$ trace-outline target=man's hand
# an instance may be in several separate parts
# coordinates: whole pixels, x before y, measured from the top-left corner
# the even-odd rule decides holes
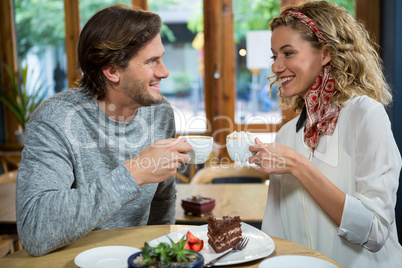
[[[186,153],[192,150],[192,146],[183,139],[172,139],[160,140],[155,142],[150,146],[144,149],[139,155],[125,163],[125,165],[137,182],[139,186],[149,183],[159,183],[172,177],[176,174],[177,170],[181,165],[190,161],[190,156]]]

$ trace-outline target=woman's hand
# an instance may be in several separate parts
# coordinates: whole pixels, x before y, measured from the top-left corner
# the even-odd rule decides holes
[[[296,165],[296,158],[301,156],[299,154],[289,147],[278,143],[262,143],[257,137],[255,140],[256,144],[249,147],[249,150],[254,154],[248,159],[250,163],[258,165],[255,169],[258,171],[270,174],[275,174],[292,173],[293,169]]]
[[[290,173],[297,179],[310,195],[337,225],[340,226],[342,218],[344,204],[346,195],[321,173],[308,159],[287,146],[277,143],[264,144],[257,138],[255,138],[256,144],[249,147],[249,149],[254,155],[249,158],[249,162],[257,165],[256,170],[262,172],[270,174],[279,174]]]

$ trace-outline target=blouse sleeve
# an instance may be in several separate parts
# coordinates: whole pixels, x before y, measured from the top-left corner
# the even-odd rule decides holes
[[[354,138],[356,146],[356,167],[354,176],[356,184],[356,191],[353,196],[347,195],[341,224],[338,230],[338,235],[344,238],[354,244],[358,244],[373,252],[380,250],[389,236],[390,228],[391,224],[395,221],[395,216],[396,192],[398,188],[399,175],[401,167],[401,157],[394,139],[388,117],[382,105],[375,105],[368,109],[361,119]]]

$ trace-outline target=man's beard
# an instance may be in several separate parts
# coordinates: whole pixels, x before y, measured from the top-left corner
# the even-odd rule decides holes
[[[130,80],[123,84],[123,91],[128,98],[135,104],[138,104],[142,106],[149,106],[156,105],[161,103],[163,98],[162,97],[161,93],[159,91],[159,98],[156,98],[152,96],[150,92],[148,92],[147,87],[143,82],[133,79],[135,80]]]

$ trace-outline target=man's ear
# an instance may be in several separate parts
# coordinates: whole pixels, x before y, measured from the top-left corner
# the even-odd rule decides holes
[[[330,53],[331,52],[327,49],[324,49],[323,54],[322,62],[322,66],[324,66],[328,64],[332,59]]]
[[[116,67],[112,65],[113,66],[106,66],[102,68],[102,71],[106,78],[110,81],[116,83],[120,81],[120,78],[119,73]]]

